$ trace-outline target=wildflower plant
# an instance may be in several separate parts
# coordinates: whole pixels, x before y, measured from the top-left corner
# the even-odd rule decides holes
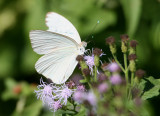
[[[35,90],[36,95],[38,100],[39,98],[43,102],[44,106],[47,106],[55,115],[62,114],[65,116],[99,116],[144,116],[145,113],[146,116],[150,116],[150,112],[146,109],[147,105],[147,99],[151,98],[155,96],[159,95],[160,85],[160,80],[152,77],[144,77],[145,73],[142,69],[137,69],[137,60],[136,49],[138,42],[134,40],[129,39],[128,35],[121,35],[121,49],[123,56],[123,62],[119,62],[117,55],[117,47],[116,43],[115,38],[111,36],[106,39],[106,43],[109,47],[110,51],[112,55],[112,62],[108,61],[109,62],[102,62],[101,58],[104,54],[102,50],[98,48],[94,48],[91,53],[86,53],[86,55],[79,55],[76,59],[79,63],[83,78],[77,75],[73,78],[69,80],[65,83],[60,85],[57,85],[53,83],[47,83],[40,79],[40,85],[37,86],[38,90]],[[147,82],[150,82],[152,85],[152,87],[146,91],[144,88],[147,86]]]

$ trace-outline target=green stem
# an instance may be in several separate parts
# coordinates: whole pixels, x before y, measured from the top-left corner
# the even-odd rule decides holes
[[[97,67],[95,66],[94,70],[95,72],[94,77],[94,81],[97,82]]]
[[[124,73],[125,73],[125,71],[121,64],[119,62],[117,58],[113,53],[112,55],[113,57],[116,62]]]
[[[125,52],[124,54],[124,61],[125,71],[125,75],[126,81],[128,84],[128,71],[127,60],[127,56]]]
[[[132,72],[131,75],[131,87],[135,86],[134,85],[134,72]]]

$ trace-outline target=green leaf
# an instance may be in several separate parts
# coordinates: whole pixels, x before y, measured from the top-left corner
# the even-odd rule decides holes
[[[78,110],[78,113],[74,116],[86,116],[86,108],[82,106],[81,107],[79,112]]]
[[[38,101],[38,100],[32,103],[32,104],[25,108],[25,109],[22,115],[25,116],[39,116],[40,111],[42,107],[42,105],[41,101]]]
[[[143,94],[142,99],[145,100],[151,98],[155,96],[158,96],[159,94],[160,86],[156,86],[154,87],[148,91],[147,91]]]
[[[155,79],[155,78],[151,76],[147,78],[146,79],[154,85],[157,86],[155,85],[159,85],[160,87],[160,79]]]
[[[136,30],[140,19],[141,9],[142,4],[142,0],[121,0],[121,2],[124,12],[127,24],[126,23],[127,27],[127,33],[132,37],[134,34]]]
[[[152,88],[147,91],[146,90],[142,96],[142,99],[145,100],[159,95],[160,94],[159,89],[160,91],[160,79],[155,79],[155,78],[151,76],[147,78],[144,78],[150,82],[150,83],[154,85]],[[145,82],[146,84],[145,80],[141,80],[143,81],[139,84],[143,85],[140,87],[143,87],[142,91],[144,88],[146,86],[141,84]]]
[[[143,91],[145,87],[147,81],[143,79],[142,78],[138,86],[140,90],[142,90]]]

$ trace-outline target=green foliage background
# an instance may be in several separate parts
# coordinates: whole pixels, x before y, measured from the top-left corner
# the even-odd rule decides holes
[[[158,78],[160,77],[160,7],[160,0],[1,0],[0,3],[0,84],[0,115],[4,116],[8,116],[12,115],[14,116],[23,115],[29,116],[48,115],[46,116],[53,115],[45,110],[41,110],[41,102],[37,101],[34,95],[33,91],[36,87],[32,83],[39,83],[40,75],[37,74],[34,68],[35,63],[40,56],[33,52],[30,42],[29,35],[29,30],[46,30],[47,28],[45,25],[45,16],[47,12],[53,11],[58,13],[62,15],[68,19],[74,24],[81,36],[82,40],[84,40],[89,37],[88,41],[90,41],[87,48],[97,47],[102,48],[107,55],[103,57],[106,59],[111,58],[108,48],[104,45],[105,40],[108,36],[112,36],[116,37],[117,42],[120,46],[120,34],[127,33],[131,39],[136,39],[139,43],[138,50],[138,68],[142,68],[146,71],[148,76],[152,75],[153,77]],[[153,110],[157,116],[159,115],[159,105],[160,101],[159,96],[156,97],[149,100],[152,106],[153,106]],[[17,94],[13,93],[13,89],[16,85],[20,85],[22,92]],[[98,20],[100,23],[94,28]],[[119,58],[121,58],[121,54],[118,54]]]

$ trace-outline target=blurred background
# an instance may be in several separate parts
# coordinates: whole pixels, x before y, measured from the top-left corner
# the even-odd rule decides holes
[[[113,36],[115,37],[120,49],[120,34],[128,34],[131,39],[136,39],[139,43],[137,50],[138,58],[138,68],[142,68],[147,72],[147,76],[151,75],[155,78],[160,78],[160,0],[0,0],[0,116],[49,116],[54,115],[42,107],[41,101],[36,100],[35,94],[33,93],[36,86],[39,82],[41,75],[37,74],[37,73],[34,67],[35,63],[40,56],[33,52],[30,42],[29,35],[30,30],[46,30],[47,28],[45,25],[45,16],[47,12],[53,11],[58,13],[70,20],[77,29],[81,36],[82,40],[84,40],[89,37],[88,41],[91,41],[87,48],[100,47],[107,55],[103,57],[106,61],[111,58],[111,54],[109,53],[108,46],[105,45],[105,39],[109,36]],[[160,95],[149,100],[150,106],[152,107],[151,111],[154,112],[155,116],[159,116],[160,114],[159,108],[160,100]],[[123,62],[121,54],[119,49],[118,59]],[[100,22],[95,28],[98,20]]]

